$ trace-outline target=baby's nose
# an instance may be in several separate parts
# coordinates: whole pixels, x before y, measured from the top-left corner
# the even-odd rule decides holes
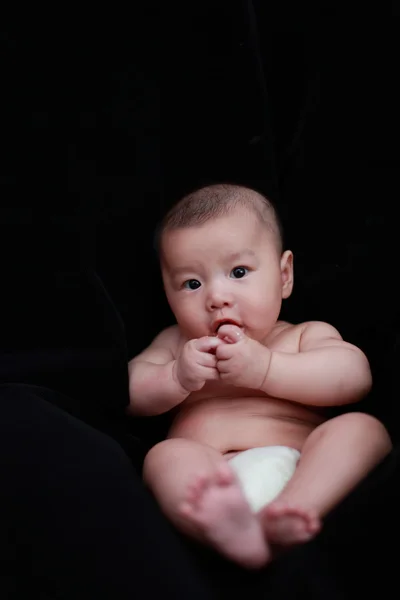
[[[232,306],[233,302],[233,298],[231,294],[226,290],[219,289],[221,290],[214,290],[209,294],[208,301],[208,306],[209,310],[213,310],[220,309],[226,307]]]

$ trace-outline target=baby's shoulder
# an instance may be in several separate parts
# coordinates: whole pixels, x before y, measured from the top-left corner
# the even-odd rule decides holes
[[[290,352],[290,351],[294,352],[298,351],[298,343],[301,336],[302,324],[295,324],[284,321],[278,321],[275,325],[264,341],[265,345],[272,349]]]
[[[342,339],[338,331],[331,325],[325,322],[319,321],[309,321],[296,324],[282,321],[278,321],[269,335],[266,344],[269,347],[286,351],[298,352],[303,345],[318,339],[325,339],[327,338],[340,340]]]
[[[175,355],[177,354],[180,347],[182,343],[182,334],[177,324],[168,327],[161,331],[156,337],[153,341],[153,346],[162,346],[167,348]]]

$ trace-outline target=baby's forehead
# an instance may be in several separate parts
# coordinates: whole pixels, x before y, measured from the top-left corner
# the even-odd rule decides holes
[[[259,223],[257,228],[249,231],[242,236],[232,231],[232,236],[224,226],[221,218],[219,224],[214,220],[212,232],[206,223],[199,227],[185,227],[165,231],[161,241],[160,258],[162,263],[172,269],[183,264],[204,263],[204,259],[210,264],[217,262],[222,264],[253,259],[259,259],[267,250],[267,246],[274,252],[281,253],[277,237],[274,231],[266,227],[264,223]],[[222,233],[223,238],[215,231],[216,226]],[[196,229],[196,235],[194,235],[194,229]]]
[[[246,207],[240,206],[233,209],[226,213],[204,219],[199,223],[196,222],[179,226],[167,227],[162,231],[161,238],[163,244],[169,245],[173,245],[178,241],[184,241],[185,245],[197,245],[199,239],[204,239],[212,242],[217,239],[221,242],[221,233],[224,240],[232,236],[237,236],[240,231],[244,236],[247,234],[253,236],[255,230],[262,224],[256,213],[247,209]],[[241,236],[239,234],[238,243],[240,243]]]

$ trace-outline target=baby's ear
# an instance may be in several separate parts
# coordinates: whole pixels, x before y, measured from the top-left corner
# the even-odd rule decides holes
[[[286,250],[282,255],[280,263],[281,271],[282,293],[282,298],[284,299],[288,298],[291,294],[293,289],[294,280],[293,259],[293,254],[291,250]]]

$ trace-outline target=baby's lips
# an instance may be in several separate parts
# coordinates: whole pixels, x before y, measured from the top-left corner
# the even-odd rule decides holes
[[[243,331],[239,326],[232,324],[222,324],[218,330],[218,337],[223,340],[229,343],[235,343],[243,339],[244,335]]]

